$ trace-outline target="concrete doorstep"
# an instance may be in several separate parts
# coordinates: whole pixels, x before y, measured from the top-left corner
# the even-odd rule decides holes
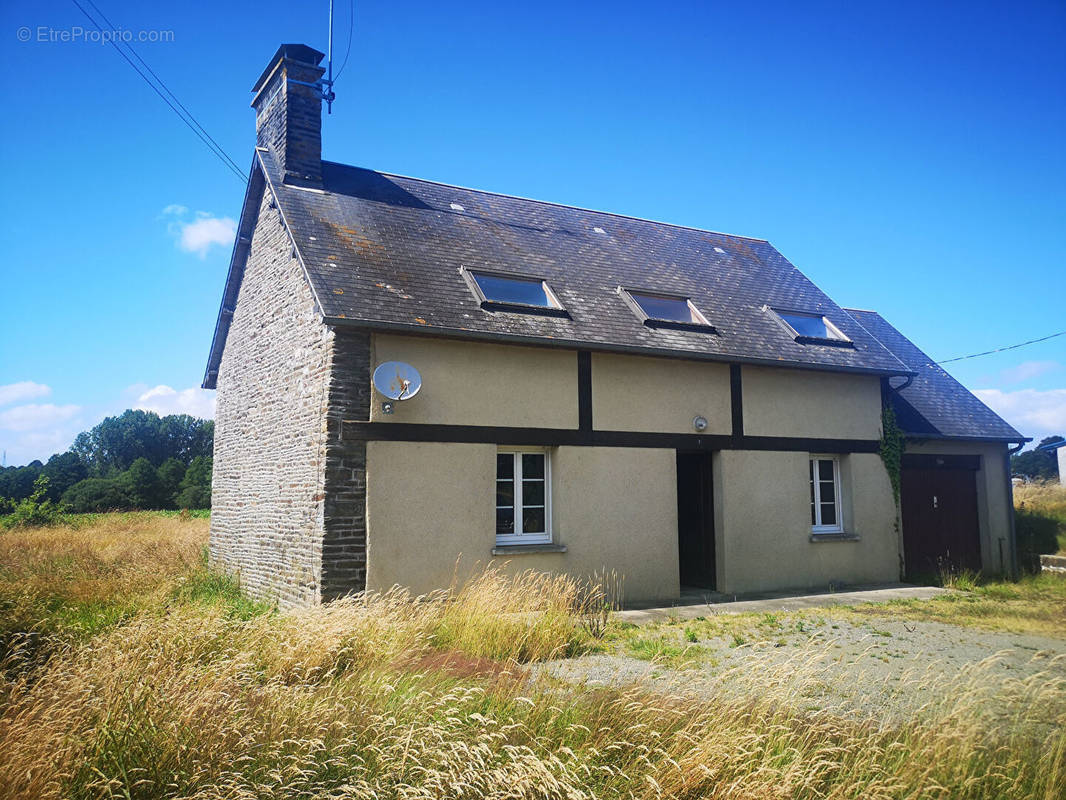
[[[673,605],[647,608],[631,607],[615,613],[615,617],[619,620],[635,624],[641,624],[657,621],[684,620],[721,614],[786,611],[866,603],[884,603],[892,600],[915,599],[928,599],[952,591],[944,588],[903,584],[889,584],[873,586],[850,587],[845,591],[830,591],[799,595],[787,592],[731,596],[710,591],[684,587],[678,601]]]

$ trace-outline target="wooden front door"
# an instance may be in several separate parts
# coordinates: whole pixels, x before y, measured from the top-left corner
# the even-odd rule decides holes
[[[976,473],[974,469],[951,466],[937,466],[935,461],[917,461],[908,466],[905,459],[901,475],[901,501],[906,575],[911,579],[935,575],[943,571],[964,569],[978,572],[981,568],[980,540],[977,505]]]
[[[716,584],[713,499],[711,476],[711,454],[677,452],[678,544],[681,585],[713,590]]]

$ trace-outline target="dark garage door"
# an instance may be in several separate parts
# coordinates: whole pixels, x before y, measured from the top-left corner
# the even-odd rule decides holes
[[[980,542],[977,506],[976,471],[979,467],[979,458],[966,456],[932,456],[907,454],[903,458],[901,480],[901,501],[906,575],[911,578],[931,575],[947,569],[981,570]]]

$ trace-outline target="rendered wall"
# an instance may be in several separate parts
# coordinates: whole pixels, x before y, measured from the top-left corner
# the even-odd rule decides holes
[[[824,589],[830,584],[857,584],[891,582],[899,579],[900,565],[897,533],[894,528],[895,510],[889,479],[878,454],[852,454],[840,457],[844,532],[858,536],[858,540],[811,540],[808,453],[797,452],[721,451],[715,455],[713,469],[718,590],[727,594],[784,589]]]
[[[829,372],[764,368],[744,365],[742,371],[744,430],[747,435],[830,438],[876,439],[880,438],[881,412],[880,381],[878,377]]]
[[[387,361],[403,361],[414,365],[423,377],[423,389],[416,397],[397,404],[394,415],[381,414],[379,396],[370,408],[373,421],[556,428],[576,428],[578,424],[577,391],[577,356],[575,351],[480,343],[421,337],[374,334],[372,342],[372,362],[374,366]]]
[[[1010,572],[1010,528],[1013,511],[1008,483],[1007,465],[1005,459],[1007,448],[1006,444],[942,440],[931,440],[924,442],[907,442],[906,453],[946,455],[978,455],[981,460],[981,468],[976,472],[978,517],[981,545],[981,558],[983,570],[990,572]]]
[[[492,556],[495,539],[495,445],[475,444],[377,442],[367,444],[368,590],[385,590],[397,583],[419,594],[449,585],[456,574],[461,578],[491,563],[516,571],[529,569],[567,573],[583,578],[605,569],[623,574],[626,600],[673,599],[679,595],[678,577],[675,456],[673,450],[569,447],[552,448],[553,533],[556,543],[567,545],[567,552]]]
[[[672,433],[693,433],[693,418],[703,415],[708,421],[707,434],[731,434],[731,398],[729,365],[725,364],[613,354],[593,353],[592,360],[593,427],[602,430],[645,431]]]

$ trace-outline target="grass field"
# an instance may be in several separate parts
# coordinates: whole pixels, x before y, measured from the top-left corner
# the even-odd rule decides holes
[[[1029,510],[1054,519],[1059,523],[1059,533],[1058,538],[1060,554],[1066,555],[1066,487],[1056,482],[1042,482],[1021,485],[1014,488],[1014,500],[1016,508]]]
[[[288,798],[292,797],[515,798],[1058,798],[1066,795],[1066,683],[1061,670],[990,680],[978,669],[967,672],[902,722],[818,710],[804,697],[815,651],[801,646],[789,660],[738,676],[729,691],[711,699],[655,692],[646,687],[592,688],[552,679],[535,663],[632,645],[643,633],[611,622],[603,634],[583,616],[597,598],[568,579],[488,574],[421,604],[396,591],[282,615],[244,599],[232,582],[211,573],[201,557],[206,521],[143,514],[102,516],[72,527],[4,532],[0,537],[0,615],[5,651],[0,703],[0,782],[8,796],[28,798]],[[1059,587],[1034,582],[1015,587],[1016,597],[987,585],[972,594],[998,613],[957,612],[954,621],[980,617],[1007,628],[1029,617],[1062,615]],[[910,605],[870,612],[861,607],[839,613],[948,614]]]

